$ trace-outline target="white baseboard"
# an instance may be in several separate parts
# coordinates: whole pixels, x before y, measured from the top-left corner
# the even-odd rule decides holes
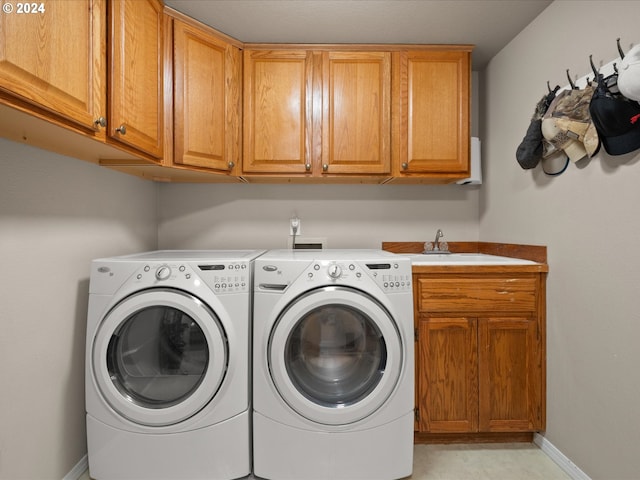
[[[542,435],[535,432],[533,442],[563,470],[574,480],[591,480],[591,478],[578,467],[558,449]]]
[[[84,474],[88,467],[88,458],[85,454],[76,465],[72,469],[70,472],[68,472],[62,480],[77,480]]]

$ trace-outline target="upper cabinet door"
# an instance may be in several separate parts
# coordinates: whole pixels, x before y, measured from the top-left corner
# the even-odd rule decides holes
[[[244,51],[244,135],[243,173],[299,174],[312,172],[314,135],[313,116],[313,78],[314,62],[319,56],[305,50],[248,50]]]
[[[240,48],[229,44],[211,33],[181,21],[174,20],[174,134],[175,148],[174,163],[217,170],[227,173],[232,172],[235,166],[239,165],[241,116],[242,62]]]
[[[385,174],[390,172],[391,147],[391,52],[348,52],[323,52],[323,74],[322,173],[337,174]]]
[[[162,158],[163,154],[163,8],[160,0],[111,0],[110,5],[110,38],[111,66],[109,88],[110,116],[108,133],[111,139],[156,159]]]
[[[43,108],[48,112],[54,114],[53,119],[79,127],[92,133],[100,131],[100,117],[106,116],[105,97],[106,32],[105,28],[106,8],[104,0],[76,1],[42,0],[36,3],[19,4],[3,2],[16,8],[30,7],[29,13],[0,14],[0,95],[10,104],[17,100],[28,103],[16,106],[29,111],[28,104]]]
[[[444,181],[467,177],[469,173],[469,154],[470,146],[469,123],[470,95],[470,51],[413,51],[398,52],[394,68],[395,84],[398,90],[395,96],[394,115],[394,134],[397,141],[394,164],[394,175],[399,176],[418,174],[441,176]]]

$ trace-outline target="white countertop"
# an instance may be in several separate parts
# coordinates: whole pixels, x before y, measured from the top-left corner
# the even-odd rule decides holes
[[[534,265],[537,263],[530,260],[477,253],[423,254],[417,254],[399,254],[397,255],[407,256],[411,259],[412,265],[473,265],[477,266],[482,265]]]

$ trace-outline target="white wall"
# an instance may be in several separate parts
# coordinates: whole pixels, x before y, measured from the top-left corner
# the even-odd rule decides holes
[[[92,258],[156,248],[156,185],[79,161],[0,139],[0,479],[62,479],[86,453],[86,436],[84,406],[84,364],[89,265]]]
[[[637,344],[640,337],[640,249],[638,243],[640,236],[640,152],[612,158],[602,151],[599,155],[570,166],[565,173],[555,178],[546,176],[539,167],[532,171],[521,170],[515,159],[515,153],[528,125],[536,103],[546,91],[546,83],[567,85],[566,68],[577,78],[590,73],[589,53],[597,64],[605,64],[617,57],[616,38],[620,37],[625,51],[640,40],[640,1],[575,1],[557,0],[491,61],[483,78],[483,115],[481,119],[485,168],[484,187],[481,192],[480,240],[543,244],[548,246],[550,270],[548,279],[547,438],[593,479],[636,479],[640,471],[639,443],[640,439],[640,349]]]
[[[438,227],[443,230],[447,241],[465,240],[474,241],[478,239],[478,203],[480,186],[362,185],[259,185],[249,184],[199,185],[161,184],[160,191],[158,240],[161,248],[286,248],[289,234],[289,219],[295,211],[301,220],[301,237],[326,237],[328,248],[380,248],[382,241],[417,241],[432,240]]]

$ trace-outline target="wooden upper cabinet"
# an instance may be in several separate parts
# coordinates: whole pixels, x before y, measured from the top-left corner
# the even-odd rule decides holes
[[[174,124],[174,164],[210,169],[228,173],[233,172],[236,164],[239,168],[242,89],[242,59],[240,49],[209,31],[176,19],[173,24]]]
[[[243,173],[256,173],[294,174],[312,172],[312,146],[313,52],[304,50],[244,50],[244,142]]]
[[[470,93],[470,51],[430,51],[411,50],[394,53],[394,136],[395,144],[393,173],[395,177],[429,176],[449,182],[468,177],[470,170],[470,132],[469,127]]]
[[[293,177],[300,176],[320,178],[324,176],[377,176],[381,181],[391,173],[391,53],[372,51],[283,50],[247,49],[244,53],[244,144],[243,174],[268,174]]]
[[[322,128],[322,172],[334,174],[388,174],[390,170],[391,148],[390,142],[391,138],[391,52],[335,52],[331,51],[322,53],[323,79],[322,103],[323,107]]]
[[[76,1],[43,0],[32,5],[41,5],[43,9],[27,14],[0,14],[0,96],[5,102],[22,110],[30,112],[30,106],[43,108],[39,115],[63,124],[71,125],[93,135],[101,136],[100,117],[106,117],[105,95],[106,63],[105,47],[106,43],[106,5],[104,0]]]
[[[163,155],[163,118],[164,114],[163,95],[163,8],[161,0],[110,0],[110,32],[109,37],[111,65],[108,95],[110,107],[108,127],[108,135],[111,140],[155,159],[161,159]]]

